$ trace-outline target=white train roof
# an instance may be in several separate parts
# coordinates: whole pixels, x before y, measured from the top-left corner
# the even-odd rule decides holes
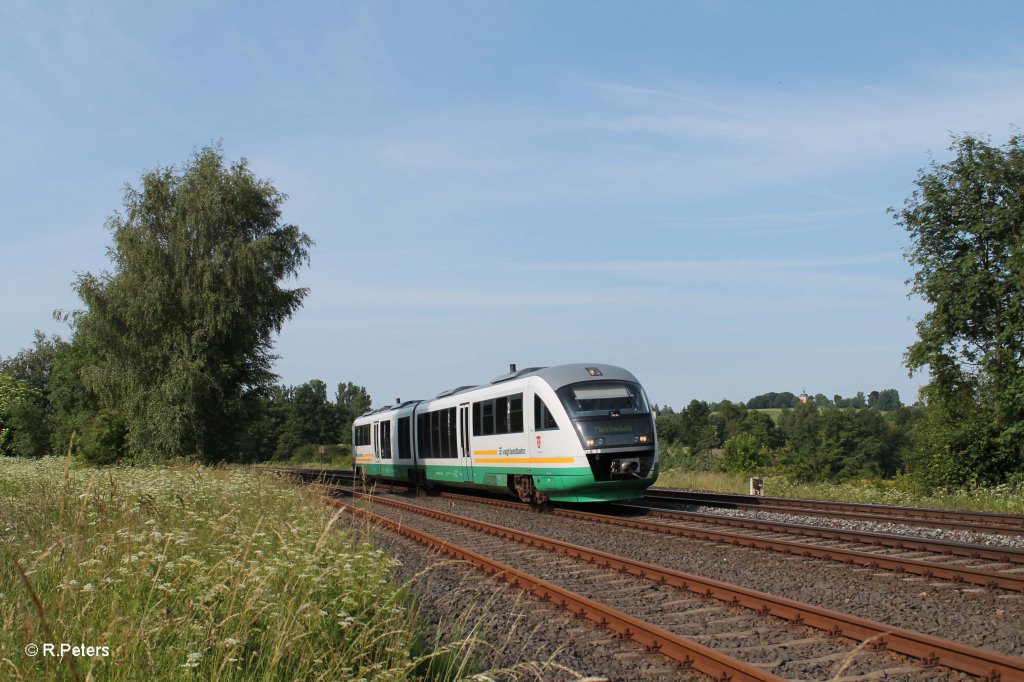
[[[535,376],[545,380],[554,390],[570,384],[594,380],[618,380],[639,383],[634,375],[621,367],[598,363],[576,363],[549,367],[533,368],[527,368],[499,376],[492,380],[491,385],[514,379]]]
[[[541,378],[555,390],[567,385],[586,381],[607,380],[625,381],[639,383],[636,377],[630,372],[620,367],[599,363],[575,363],[546,367],[530,367],[500,375],[489,382],[490,385],[498,384],[517,379],[532,377]],[[434,399],[435,400],[482,388],[489,384],[481,385],[466,385],[440,392]],[[367,411],[362,416],[381,413],[422,402],[431,401],[407,401],[398,406],[389,405]]]

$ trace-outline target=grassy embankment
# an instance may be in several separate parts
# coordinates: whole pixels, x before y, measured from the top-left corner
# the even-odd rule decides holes
[[[381,552],[353,543],[351,534],[334,528],[332,513],[309,492],[274,477],[242,471],[188,466],[95,469],[70,467],[61,459],[28,460],[0,458],[0,679],[135,680],[141,679],[268,680],[444,679],[467,674],[475,643],[469,638],[427,654],[405,595],[388,581],[389,561]],[[108,655],[54,657],[28,653],[31,646],[62,645],[108,648]]]
[[[288,467],[306,469],[341,469],[350,470],[354,467],[351,456],[339,456],[339,457],[316,459],[309,459],[305,458],[278,460],[271,460],[255,464],[256,467]]]
[[[987,488],[929,493],[921,492],[911,480],[903,479],[854,481],[839,483],[805,483],[794,481],[784,476],[770,475],[764,477],[766,495],[785,497],[884,504],[1012,513],[1024,513],[1024,492],[1020,488],[1008,485]],[[656,486],[744,494],[748,493],[748,475],[721,472],[689,471],[671,468],[662,471]]]

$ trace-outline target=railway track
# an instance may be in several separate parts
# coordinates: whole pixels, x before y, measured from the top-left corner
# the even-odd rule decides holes
[[[649,505],[674,505],[707,506],[741,510],[819,516],[824,517],[910,525],[923,527],[1014,535],[1024,534],[1024,515],[884,505],[742,495],[651,488],[646,493],[642,502]]]
[[[1024,515],[929,508],[785,498],[651,488],[641,502],[649,506],[670,504],[706,506],[757,511],[903,524],[921,527],[1015,535],[1024,534]],[[340,483],[353,481],[351,469],[304,470],[279,468],[271,470],[303,476],[305,480],[321,476],[325,482]]]
[[[553,515],[657,533],[769,550],[791,555],[832,561],[965,584],[1024,592],[1024,552],[948,541],[928,541],[910,537],[768,522],[753,521],[699,514],[660,512],[653,513],[659,520],[655,522],[643,517],[559,508],[550,511]],[[526,510],[527,505],[507,500],[443,493],[443,497]],[[747,532],[722,531],[719,525],[723,520]],[[619,509],[627,505],[614,505]]]
[[[407,534],[421,534],[418,541],[453,554],[570,609],[574,614],[631,637],[653,650],[719,679],[828,679],[842,668],[843,679],[966,679],[966,675],[994,680],[1024,679],[1024,661],[1019,659],[704,578],[405,502],[377,496],[371,499],[352,492],[358,502],[346,508],[373,507],[356,512],[389,519],[380,523]]]
[[[610,508],[617,511],[598,513],[563,507],[553,509],[551,513],[564,517],[597,522],[656,533],[730,544],[837,562],[975,586],[1024,592],[1024,550],[882,533],[875,533],[656,508],[642,505],[618,503]],[[500,498],[443,493],[444,497],[528,510],[527,505]],[[321,476],[318,472],[300,472],[305,480],[321,480],[328,483],[351,484],[354,479],[349,471],[333,471]]]

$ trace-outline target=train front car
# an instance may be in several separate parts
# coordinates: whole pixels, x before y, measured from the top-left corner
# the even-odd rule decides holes
[[[533,482],[539,495],[556,502],[594,502],[640,498],[657,479],[659,468],[658,447],[653,414],[641,385],[630,372],[615,366],[576,364],[546,368],[534,372],[534,443],[539,455],[550,452],[563,453],[562,462],[571,458],[571,465],[533,475]]]

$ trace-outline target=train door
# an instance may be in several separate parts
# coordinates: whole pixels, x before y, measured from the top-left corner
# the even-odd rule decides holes
[[[472,459],[472,452],[470,442],[470,403],[463,403],[458,408],[458,453],[462,463],[463,471],[463,480],[466,482],[473,482]]]
[[[381,474],[385,476],[394,476],[394,470],[392,456],[392,430],[391,428],[392,420],[389,418],[379,423],[379,433],[378,446],[381,468]]]
[[[373,464],[380,464],[380,436],[379,432],[380,428],[380,422],[373,422],[371,432],[373,451]]]

